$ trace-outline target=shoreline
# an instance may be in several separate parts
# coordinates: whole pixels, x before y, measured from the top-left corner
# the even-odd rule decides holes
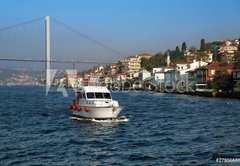
[[[155,92],[159,93],[167,93],[181,95],[199,96],[203,97],[214,98],[225,98],[240,99],[240,92],[202,92],[198,91],[192,92],[169,92],[155,91]],[[137,89],[129,88],[131,89],[125,88],[127,89],[120,89],[124,91],[124,92],[133,91],[141,91],[150,92],[154,92],[154,91],[153,91],[146,89]],[[1,88],[6,87],[43,87],[45,86],[33,85],[14,85],[12,86],[0,86]],[[114,90],[112,90],[115,92],[118,92]],[[69,89],[73,89],[71,88],[66,88]],[[51,86],[54,87],[56,86]]]
[[[240,92],[223,92],[225,91],[221,92],[202,92],[198,91],[192,92],[168,92],[160,91],[156,91],[154,92],[160,93],[165,93],[181,95],[199,96],[203,97],[214,98],[225,98],[240,99]],[[153,92],[155,91],[151,91],[153,90],[143,89],[135,89],[135,91],[140,91]],[[130,88],[132,89],[126,90],[125,91],[125,92],[130,91],[134,91],[134,89]]]

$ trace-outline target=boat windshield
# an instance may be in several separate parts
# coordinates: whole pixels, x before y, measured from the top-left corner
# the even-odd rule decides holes
[[[91,92],[87,92],[86,94],[88,99],[95,99],[93,98],[100,99],[111,99],[111,97],[110,93],[94,92],[96,93]]]
[[[103,95],[103,93],[95,93],[96,98],[104,98]]]
[[[88,93],[87,94],[87,98],[92,99],[90,98],[95,98],[95,97],[94,93],[90,92]]]
[[[103,93],[105,99],[111,99],[111,97],[110,93]]]

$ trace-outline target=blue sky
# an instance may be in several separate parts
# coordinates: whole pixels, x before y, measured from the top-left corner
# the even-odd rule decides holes
[[[0,0],[0,27],[4,27],[10,25],[30,20],[48,15],[57,19],[65,23],[123,53],[123,55],[116,55],[95,45],[76,36],[57,26],[52,23],[52,40],[53,46],[52,51],[56,59],[66,57],[66,53],[70,59],[80,59],[101,60],[115,61],[124,56],[146,52],[154,54],[160,51],[164,52],[169,48],[174,50],[177,45],[181,46],[182,42],[186,42],[189,47],[193,45],[199,48],[201,37],[208,41],[223,40],[227,38],[240,38],[240,24],[239,20],[240,12],[240,0],[137,0],[37,0]],[[44,22],[37,27],[44,29]],[[22,33],[18,28],[17,32]],[[9,33],[15,33],[10,31]]]

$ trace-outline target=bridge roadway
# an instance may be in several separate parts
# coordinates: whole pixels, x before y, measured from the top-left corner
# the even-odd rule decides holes
[[[79,64],[110,64],[114,62],[108,62],[92,61],[85,61],[69,60],[52,60],[49,62],[54,63],[64,63]],[[26,59],[10,58],[0,58],[0,61],[12,61],[27,62],[44,62],[45,64],[46,60],[38,59]]]

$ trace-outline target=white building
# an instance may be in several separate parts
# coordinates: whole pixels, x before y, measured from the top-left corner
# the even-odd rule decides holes
[[[165,73],[168,71],[174,70],[174,68],[172,67],[165,67],[161,68],[153,68],[152,74],[153,72],[154,81],[152,82],[154,85],[158,85],[165,82]]]
[[[122,60],[121,61],[124,67],[124,71],[128,73],[134,73],[140,71],[141,67],[141,61],[138,57],[134,56],[129,56],[127,57]]]
[[[148,78],[152,77],[151,76],[151,73],[146,70],[143,70],[139,72],[139,81],[142,82]]]
[[[205,66],[209,63],[202,61],[195,61],[191,63],[181,60],[177,60],[175,64],[175,67],[171,67],[161,68],[154,68],[153,71],[154,81],[152,81],[153,84],[159,86],[161,91],[166,91],[171,92],[174,90],[178,90],[185,91],[190,82],[189,82],[188,78],[189,72],[190,71],[194,70],[202,66]]]
[[[189,73],[188,72],[196,69],[202,66],[204,66],[208,65],[208,63],[203,61],[195,61],[191,63],[183,62],[184,61],[180,62],[176,62],[176,69],[179,73],[178,79],[176,83],[174,84],[178,84],[178,88],[182,89],[186,89],[186,87],[189,83],[188,81],[188,77]],[[182,83],[177,83],[180,82]]]

